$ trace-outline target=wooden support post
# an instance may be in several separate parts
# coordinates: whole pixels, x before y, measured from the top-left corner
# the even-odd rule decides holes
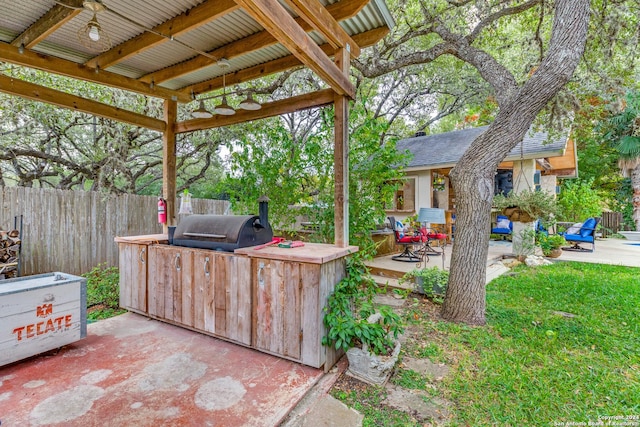
[[[175,219],[176,211],[175,207],[176,195],[176,142],[175,125],[177,117],[177,102],[170,100],[164,100],[164,119],[166,123],[166,128],[163,134],[163,183],[162,194],[167,203],[167,222],[163,227],[163,232],[168,234],[168,226],[176,224]]]
[[[334,129],[335,127],[334,156],[335,210],[334,217],[335,228],[334,241],[335,245],[339,247],[345,247],[349,245],[349,158],[348,129],[349,107],[349,97],[336,93],[334,102],[335,116]],[[341,49],[336,52],[335,59],[336,64],[341,71],[347,75],[349,70],[350,62],[349,52],[345,49]]]

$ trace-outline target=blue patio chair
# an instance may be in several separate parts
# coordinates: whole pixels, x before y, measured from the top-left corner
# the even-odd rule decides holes
[[[545,228],[541,220],[539,219],[538,218],[535,225],[536,233],[540,233],[545,235],[547,236],[549,235],[549,231]]]
[[[503,215],[497,215],[497,222],[496,227],[491,228],[491,233],[500,235],[504,238],[511,235],[513,230],[513,223],[509,220],[507,216]]]
[[[588,252],[593,252],[595,249],[595,232],[598,224],[601,218],[597,217],[593,218],[589,218],[585,221],[577,232],[569,234],[566,232],[557,233],[564,237],[566,241],[574,245],[570,247],[563,247],[562,250],[570,250]],[[581,247],[579,243],[591,243],[591,249]]]

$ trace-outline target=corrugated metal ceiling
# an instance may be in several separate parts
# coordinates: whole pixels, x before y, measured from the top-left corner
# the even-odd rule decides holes
[[[183,45],[187,45],[197,50],[208,52],[263,30],[258,24],[243,11],[239,9],[215,20],[176,37],[179,42],[169,41],[142,51],[106,69],[130,78],[140,78],[148,74],[199,56],[194,50]],[[104,0],[105,5],[110,9],[141,25],[137,25],[109,11],[98,13],[97,18],[104,31],[108,34],[114,47],[145,32],[145,28],[150,29],[179,15],[204,2],[198,0]],[[79,14],[58,28],[31,49],[38,52],[82,64],[97,55],[82,45],[77,38],[78,30],[84,26],[93,15],[90,11],[82,10]],[[10,43],[26,29],[62,1],[46,0],[17,1],[13,0],[0,0],[0,41]],[[384,26],[392,26],[384,4],[385,11],[380,10],[380,0],[373,0],[354,17],[340,23],[349,35],[353,35]],[[240,55],[230,59],[231,67],[226,72],[237,71],[289,55],[288,51],[281,45],[277,44]],[[223,71],[218,66],[208,66],[158,84],[170,89],[178,89],[221,76]],[[318,45],[326,42],[317,32],[311,32],[311,37]],[[322,5],[334,4],[335,0],[319,0]]]

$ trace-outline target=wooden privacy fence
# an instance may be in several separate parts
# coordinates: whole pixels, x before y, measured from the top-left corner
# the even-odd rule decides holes
[[[105,263],[110,266],[118,266],[118,249],[113,237],[120,236],[162,233],[162,227],[157,221],[157,197],[124,194],[113,195],[96,192],[72,191],[18,187],[0,187],[0,228],[14,228],[14,217],[22,215],[22,236],[21,275],[27,275],[58,271],[79,275],[89,271],[100,263]],[[223,214],[228,212],[228,201],[192,199],[193,213]]]
[[[601,229],[603,237],[607,237],[620,231],[623,229],[623,218],[622,213],[616,212],[603,212],[601,222]]]

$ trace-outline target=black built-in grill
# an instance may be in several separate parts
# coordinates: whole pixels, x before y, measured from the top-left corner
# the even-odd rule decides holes
[[[232,251],[239,248],[258,245],[270,242],[273,238],[273,232],[268,221],[268,203],[266,198],[260,198],[259,216],[253,215],[190,215],[182,219],[175,230],[173,238],[173,245],[188,247],[227,251]]]

